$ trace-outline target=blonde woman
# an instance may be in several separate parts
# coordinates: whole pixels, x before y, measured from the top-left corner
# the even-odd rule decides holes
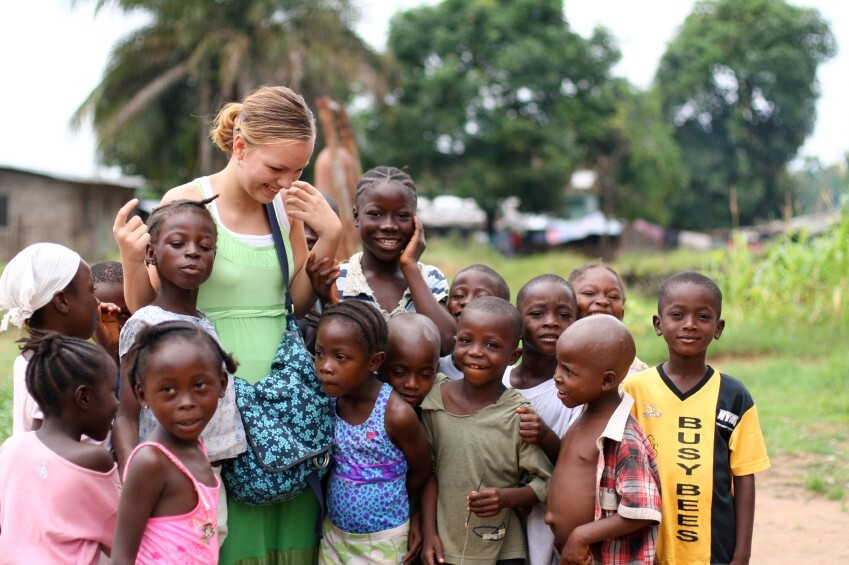
[[[313,115],[301,96],[286,87],[260,87],[240,101],[224,105],[209,130],[215,144],[230,157],[225,169],[169,190],[161,203],[182,199],[202,200],[216,193],[221,196],[208,205],[218,226],[217,247],[214,274],[199,288],[198,308],[207,314],[224,346],[239,361],[239,376],[253,382],[267,375],[285,325],[283,278],[264,205],[273,201],[289,257],[290,287],[297,314],[302,317],[316,300],[304,267],[308,255],[303,225],[306,221],[319,237],[313,248],[316,258],[333,258],[341,236],[341,223],[320,192],[308,183],[298,180],[312,157],[316,135]],[[317,556],[318,539],[313,530],[319,508],[313,493],[307,491],[291,501],[259,508],[227,500],[229,532],[220,553],[220,563],[315,563]],[[131,201],[119,211],[113,230],[121,252],[127,305],[134,311],[152,301],[158,282],[154,270],[144,267],[144,251],[150,239],[145,224],[137,217],[127,219],[137,201]],[[120,463],[125,439],[132,437],[133,429],[122,430],[120,410],[113,439]]]

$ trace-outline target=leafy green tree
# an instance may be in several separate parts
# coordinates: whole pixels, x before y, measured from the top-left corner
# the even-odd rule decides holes
[[[816,10],[788,5],[784,0],[703,0],[698,2],[662,58],[656,77],[656,83],[662,95],[665,115],[676,126],[676,135],[690,179],[689,190],[678,192],[671,202],[673,226],[684,228],[704,228],[730,224],[729,208],[735,194],[740,222],[779,215],[785,198],[780,189],[786,165],[813,129],[818,95],[817,66],[835,54],[835,40],[827,24]]]
[[[616,112],[610,123],[608,151],[599,156],[599,162],[604,165],[601,175],[605,210],[609,216],[617,216],[629,219],[641,218],[666,226],[672,223],[671,211],[667,203],[679,191],[688,185],[687,173],[683,166],[679,147],[674,137],[674,127],[664,119],[659,93],[654,89],[643,93],[626,85],[619,89],[616,105]]]
[[[600,138],[607,136],[608,120],[616,108],[603,89],[619,53],[611,36],[600,29],[588,40],[572,32],[564,19],[562,0],[445,0],[439,5],[418,8],[396,15],[391,22],[388,46],[400,69],[399,85],[366,118],[366,153],[384,162],[408,167],[422,188],[474,198],[487,213],[491,228],[498,204],[507,196],[518,195],[524,209],[557,211],[571,172]]]
[[[382,61],[351,29],[355,12],[347,0],[97,0],[98,9],[109,3],[127,11],[142,10],[151,16],[149,22],[125,38],[113,49],[104,77],[75,115],[76,124],[91,116],[97,137],[99,159],[107,165],[118,165],[128,174],[138,174],[167,186],[211,169],[215,153],[206,135],[207,122],[224,102],[240,99],[248,91],[262,84],[286,84],[302,94],[310,104],[321,94],[345,100],[356,90],[372,83],[382,71]]]

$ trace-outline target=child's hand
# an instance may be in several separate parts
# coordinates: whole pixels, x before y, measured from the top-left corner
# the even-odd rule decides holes
[[[525,443],[532,444],[538,444],[542,442],[543,437],[550,429],[541,418],[532,408],[523,406],[516,409],[516,413],[520,414],[520,423],[519,430],[520,436]]]
[[[302,221],[313,229],[319,237],[329,236],[334,237],[341,233],[341,222],[339,218],[333,211],[320,191],[310,184],[304,181],[295,181],[290,188],[282,190],[287,214],[291,217]]]
[[[410,527],[408,537],[408,550],[403,560],[404,565],[418,563],[422,548],[421,516],[421,512],[417,512],[410,518]]]
[[[417,215],[414,215],[414,223],[415,229],[411,238],[401,255],[399,262],[401,267],[408,266],[417,266],[418,262],[426,248],[425,236],[422,224]]]
[[[95,328],[94,341],[109,352],[112,348],[117,352],[120,330],[119,317],[121,313],[121,308],[112,303],[99,303],[99,315],[97,324]]]
[[[310,253],[307,259],[305,267],[314,291],[321,303],[326,305],[333,304],[339,301],[338,291],[335,283],[340,275],[339,262],[325,257],[317,260],[314,253]]]
[[[118,245],[122,261],[126,264],[133,263],[141,264],[144,260],[147,245],[151,239],[147,227],[142,219],[137,215],[129,219],[129,216],[140,200],[134,198],[127,203],[119,210],[113,225],[113,234]]]
[[[570,535],[560,554],[559,565],[592,565],[593,561],[592,555],[589,550],[589,546],[577,542],[574,535]]]
[[[444,563],[444,553],[440,538],[435,534],[433,535],[425,535],[422,546],[421,559],[425,565],[435,565]]]
[[[473,512],[476,515],[482,517],[490,517],[495,515],[506,507],[502,498],[502,489],[496,488],[488,488],[480,491],[471,491],[467,498],[467,511]]]

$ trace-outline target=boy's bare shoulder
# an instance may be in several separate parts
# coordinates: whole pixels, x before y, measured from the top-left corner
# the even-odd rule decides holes
[[[167,191],[161,200],[161,204],[184,199],[193,200],[197,201],[202,200],[201,194],[195,181],[192,181],[173,188]]]

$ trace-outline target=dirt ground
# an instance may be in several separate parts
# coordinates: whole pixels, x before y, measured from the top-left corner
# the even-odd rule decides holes
[[[757,475],[756,490],[756,508],[753,545],[752,565],[766,565],[798,563],[814,563],[831,564],[846,563],[849,552],[849,502],[837,502],[815,495],[804,489],[805,468],[811,463],[811,459],[788,456],[772,458],[772,469]]]

